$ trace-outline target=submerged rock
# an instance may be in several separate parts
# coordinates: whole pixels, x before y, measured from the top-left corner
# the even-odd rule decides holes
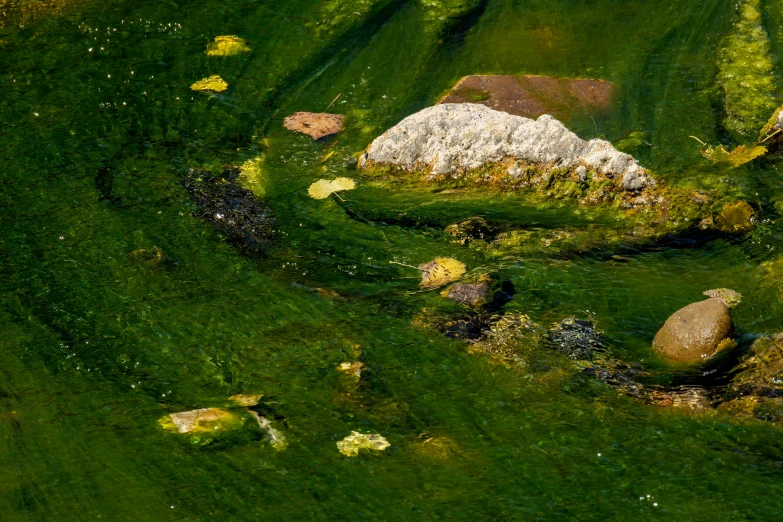
[[[691,410],[706,410],[711,408],[713,404],[713,399],[709,390],[698,386],[680,386],[667,390],[663,390],[647,389],[643,390],[643,399],[647,402],[657,406],[670,407]]]
[[[496,236],[498,232],[498,227],[488,224],[484,218],[478,217],[472,217],[463,221],[446,226],[444,232],[453,239],[453,242],[464,245],[468,245],[477,241],[487,241]]]
[[[580,320],[573,317],[569,317],[554,325],[550,332],[550,339],[554,344],[557,351],[572,359],[581,360],[588,360],[592,359],[595,353],[604,351],[604,343],[600,333],[597,331],[593,322],[589,320]]]
[[[584,141],[551,116],[544,115],[535,120],[493,110],[479,104],[443,104],[425,109],[407,118],[372,142],[360,158],[359,167],[388,166],[410,171],[421,170],[428,172],[430,177],[447,174],[454,175],[512,159],[531,163],[543,167],[556,167],[574,170],[581,166],[594,171],[619,188],[630,191],[639,190],[656,181],[629,155],[618,151],[607,141],[596,139]]]
[[[229,397],[229,400],[235,402],[237,405],[247,407],[258,405],[259,401],[263,396],[263,394],[236,394]]]
[[[265,433],[266,437],[270,444],[275,450],[280,451],[285,450],[288,445],[287,439],[285,437],[279,430],[275,429],[267,418],[252,410],[248,410],[256,421],[260,429]]]
[[[161,249],[157,247],[153,247],[149,249],[138,249],[131,252],[128,257],[130,261],[149,268],[157,268],[163,262],[163,253]]]
[[[783,396],[783,333],[762,336],[754,342],[747,354],[743,356],[735,370],[736,374],[729,385],[729,389],[733,394],[741,396],[751,395],[758,396]]]
[[[526,315],[515,312],[508,312],[504,314],[485,316],[484,328],[473,338],[469,340],[471,353],[482,353],[505,362],[526,365],[525,355],[539,345],[544,337],[546,331],[535,323]]]
[[[173,413],[164,417],[159,420],[159,424],[168,431],[174,431],[182,434],[197,433],[211,433],[219,431],[226,431],[241,428],[244,424],[244,419],[240,416],[233,412],[217,408],[205,408],[181,412]]]
[[[257,200],[253,192],[242,187],[238,183],[240,169],[232,167],[226,170],[221,177],[205,171],[194,169],[189,170],[185,182],[185,186],[197,209],[193,214],[207,220],[233,244],[246,253],[255,254],[262,254],[271,243],[275,234],[270,210]]]
[[[689,363],[697,363],[706,361],[719,353],[733,348],[736,344],[731,340],[730,336],[733,330],[733,324],[729,309],[721,298],[711,298],[706,300],[690,304],[679,310],[670,316],[656,335],[653,341],[653,347],[662,355],[671,360]]]
[[[530,118],[536,118],[544,114],[550,114],[562,120],[567,119],[576,114],[582,113],[591,114],[599,112],[607,112],[611,107],[616,90],[613,84],[607,81],[590,79],[556,78],[540,76],[480,75],[471,75],[461,79],[439,103],[475,103],[484,105],[492,109]]]
[[[460,304],[478,307],[486,305],[491,300],[491,285],[489,280],[472,283],[458,283],[450,287],[447,292],[446,296],[450,299]]]

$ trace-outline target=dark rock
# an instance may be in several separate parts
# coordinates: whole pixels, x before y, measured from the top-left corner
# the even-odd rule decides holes
[[[580,320],[570,317],[558,323],[550,330],[550,340],[554,343],[556,351],[561,353],[572,359],[581,360],[590,360],[596,352],[605,352],[604,343],[600,333],[596,330],[593,322],[589,320]]]
[[[474,241],[481,240],[488,241],[495,237],[499,231],[497,227],[490,225],[482,217],[471,217],[461,222],[449,225],[444,230],[445,233],[453,238],[453,241],[460,244],[467,245]]]
[[[195,169],[189,170],[184,183],[191,198],[195,202],[197,209],[193,214],[211,222],[215,229],[225,235],[228,241],[244,252],[250,254],[262,254],[272,241],[275,235],[271,213],[269,209],[256,199],[252,192],[236,184],[241,170],[232,167],[223,172],[222,176],[215,176],[208,172]]]
[[[660,354],[669,359],[682,362],[693,363],[703,362],[723,351],[733,348],[735,344],[730,338],[733,328],[733,324],[728,307],[721,299],[713,298],[688,305],[670,316],[656,335],[653,341],[653,346]]]

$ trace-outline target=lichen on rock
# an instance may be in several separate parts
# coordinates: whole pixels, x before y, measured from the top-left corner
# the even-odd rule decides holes
[[[618,151],[608,142],[598,139],[587,141],[581,139],[553,117],[544,115],[534,120],[490,109],[480,104],[441,104],[421,111],[407,118],[372,142],[360,158],[359,167],[388,166],[408,171],[421,170],[431,179],[445,175],[458,176],[462,173],[510,160],[519,160],[543,167],[555,167],[574,170],[581,166],[593,171],[625,190],[636,191],[655,184],[655,179],[629,155]]]
[[[462,104],[443,104],[425,109],[406,118],[373,141],[360,156],[357,166],[372,183],[401,183],[430,184],[456,190],[488,187],[520,194],[530,198],[525,204],[540,205],[546,200],[561,200],[613,212],[626,228],[641,227],[636,236],[653,237],[694,226],[710,213],[714,197],[693,197],[692,190],[667,187],[629,155],[615,149],[609,142],[598,139],[584,141],[551,116],[546,115],[534,120],[493,110],[482,105],[466,103]]]

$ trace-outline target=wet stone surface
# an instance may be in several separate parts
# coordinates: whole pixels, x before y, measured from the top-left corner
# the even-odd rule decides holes
[[[596,329],[594,323],[590,320],[582,320],[570,317],[558,323],[550,330],[550,339],[554,346],[555,350],[572,359],[579,360],[591,360],[596,353],[605,351],[605,345],[600,333]]]

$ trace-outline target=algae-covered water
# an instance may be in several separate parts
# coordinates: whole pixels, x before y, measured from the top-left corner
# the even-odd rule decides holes
[[[664,382],[689,373],[655,358],[650,341],[667,316],[712,288],[728,287],[744,295],[733,314],[741,354],[759,334],[781,331],[781,291],[760,266],[776,259],[783,240],[777,203],[783,190],[775,160],[758,161],[729,171],[705,161],[691,135],[711,144],[743,142],[732,103],[756,112],[783,104],[781,4],[754,0],[751,66],[774,79],[755,90],[733,86],[725,55],[744,13],[735,2],[704,0],[315,0],[42,2],[22,0],[3,3],[0,34],[0,325],[0,519],[5,520],[777,520],[783,513],[783,428],[773,421],[645,405],[576,370],[543,345],[516,366],[468,351],[468,344],[416,324],[421,314],[457,312],[437,291],[419,292],[416,266],[443,255],[513,284],[517,293],[507,307],[546,327],[569,316],[592,317],[615,358],[645,364]],[[442,195],[407,184],[365,183],[354,167],[356,154],[400,119],[432,104],[461,77],[470,74],[525,74],[610,80],[620,93],[605,118],[573,117],[566,125],[584,138],[608,138],[669,183],[708,191],[728,186],[760,213],[754,231],[739,235],[682,235],[645,243],[561,247],[550,241],[504,257],[449,241],[442,227],[473,216],[547,235],[618,227],[614,215],[482,189]],[[243,251],[199,216],[184,184],[190,168],[213,172],[255,161],[250,187],[275,218],[276,236],[263,253]],[[157,420],[173,412],[226,405],[229,395],[261,393],[264,413],[289,442],[282,452],[257,430],[208,441],[165,432]],[[285,130],[282,118],[294,112],[327,110],[347,116],[344,132],[319,141]],[[382,434],[392,446],[349,458],[335,444],[353,432]],[[307,196],[310,183],[339,176],[356,178],[357,189],[319,201]],[[252,51],[229,57],[206,56],[205,48],[219,34],[243,37]],[[230,85],[220,94],[193,92],[191,83],[218,74]],[[161,264],[134,262],[133,251],[158,247],[164,256]],[[363,362],[360,382],[335,370],[340,363]]]

